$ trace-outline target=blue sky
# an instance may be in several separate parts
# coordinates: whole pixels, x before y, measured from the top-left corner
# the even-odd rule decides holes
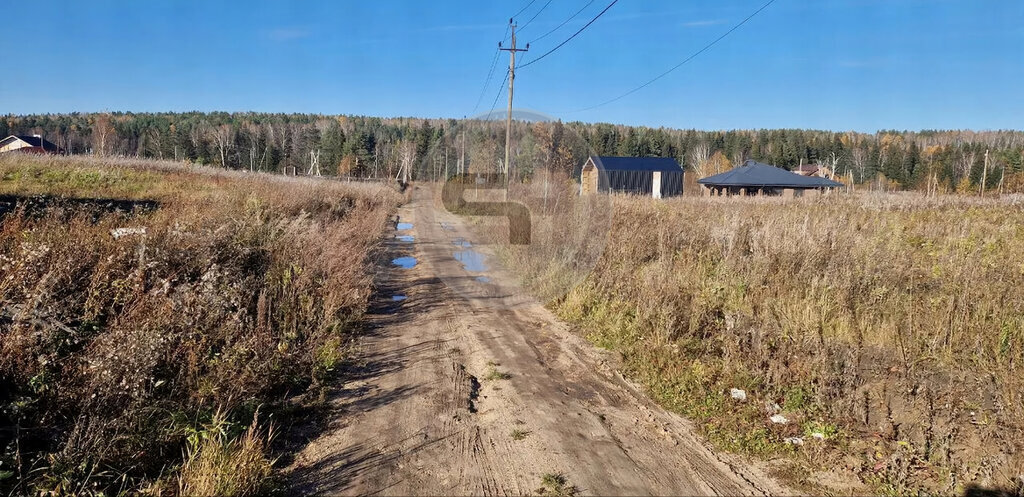
[[[578,111],[619,95],[665,71],[742,20],[767,0],[620,0],[608,12],[566,45],[540,62],[516,72],[516,107],[535,110],[566,120],[705,129],[798,127],[839,130],[918,129],[1024,129],[1024,2],[1017,0],[778,0],[710,50],[655,83],[619,101],[586,111]],[[72,1],[26,2],[0,32],[0,44],[8,49],[8,61],[0,71],[0,114],[84,111],[243,110],[386,116],[459,117],[472,114],[509,17],[531,0],[499,2],[463,1],[348,0],[239,2],[172,0]],[[534,0],[517,19],[521,27],[536,14],[536,19],[519,32],[520,45],[540,37],[587,4],[588,0]],[[576,19],[532,45],[526,61],[562,42],[612,1],[595,0]],[[503,52],[477,112],[490,110],[509,60]]]

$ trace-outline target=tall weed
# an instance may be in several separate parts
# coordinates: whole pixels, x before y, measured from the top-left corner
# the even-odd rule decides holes
[[[992,199],[929,198],[913,195],[837,195],[816,200],[679,198],[662,201],[628,196],[615,197],[614,222],[601,259],[587,280],[553,305],[562,316],[576,323],[595,344],[622,352],[625,370],[644,383],[663,404],[701,421],[710,439],[732,450],[761,454],[804,453],[811,472],[842,460],[843,454],[871,454],[851,467],[866,480],[882,474],[901,474],[899,485],[944,493],[972,482],[1001,486],[1024,471],[1024,370],[1024,290],[1024,250],[1024,205]],[[830,426],[827,457],[784,441],[804,434],[801,426]],[[912,471],[885,473],[898,461],[912,456]],[[745,404],[728,397],[732,387],[747,391]],[[768,421],[772,413],[782,412],[791,422],[783,425]]]
[[[384,187],[190,168],[162,162],[10,156],[0,157],[0,194],[20,201],[0,219],[0,471],[12,471],[14,476],[0,480],[0,492],[15,488],[19,491],[140,489],[174,471],[190,436],[217,412],[241,427],[251,422],[257,407],[305,390],[338,361],[364,312],[371,289],[371,260],[389,216],[401,197]],[[209,440],[189,451],[182,489],[230,494],[253,483],[209,483],[222,461],[236,457],[239,464],[255,464],[264,441],[254,430]],[[144,200],[159,205],[155,210],[118,210],[103,202],[83,203],[78,199]]]

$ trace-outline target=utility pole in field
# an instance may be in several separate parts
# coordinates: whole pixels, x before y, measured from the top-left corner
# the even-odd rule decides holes
[[[461,139],[461,148],[459,161],[457,169],[457,174],[465,174],[465,131],[463,129]]]
[[[997,195],[1001,198],[1003,189],[1003,185],[1005,177],[1005,161],[1002,168],[1001,169],[1001,174],[1000,179],[998,185]]]
[[[990,150],[986,149],[984,157],[984,162],[983,171],[981,179],[980,190],[980,196],[984,197],[987,178],[987,174],[989,159],[989,151]]]
[[[513,102],[515,71],[515,60],[516,52],[529,50],[529,43],[523,50],[516,47],[515,23],[510,18],[511,40],[511,48],[502,48],[499,41],[499,50],[510,52],[508,103],[506,126],[505,161],[503,166],[505,179],[504,180],[507,188],[509,178],[511,125]]]

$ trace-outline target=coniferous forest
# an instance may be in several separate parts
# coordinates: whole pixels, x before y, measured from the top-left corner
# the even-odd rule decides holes
[[[295,114],[204,112],[164,113],[113,112],[30,115],[8,115],[0,120],[0,136],[40,134],[68,153],[170,159],[230,168],[272,172],[306,172],[316,153],[322,174],[361,177],[393,177],[403,160],[411,164],[413,179],[436,179],[455,170],[463,132],[473,151],[464,158],[472,171],[497,170],[503,157],[504,122]],[[891,190],[925,189],[931,185],[943,191],[973,192],[982,187],[1024,193],[1024,132],[947,130],[898,131],[889,130],[867,133],[793,129],[707,131],[568,122],[531,123],[516,121],[513,130],[513,156],[523,169],[528,158],[546,157],[568,174],[576,173],[588,154],[672,157],[698,177],[721,172],[748,158],[790,169],[804,162],[826,165],[843,179]],[[566,140],[567,133],[575,133],[581,140]]]

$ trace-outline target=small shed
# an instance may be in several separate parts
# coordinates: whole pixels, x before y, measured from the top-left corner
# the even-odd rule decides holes
[[[58,146],[47,140],[40,135],[33,135],[29,136],[23,135],[12,135],[0,141],[0,153],[15,151],[33,153],[62,153]]]
[[[697,181],[704,187],[702,191],[713,196],[730,195],[769,195],[800,196],[807,192],[820,193],[836,187],[843,187],[842,183],[819,177],[798,174],[770,165],[751,160],[747,160],[742,164],[726,172],[703,178]]]
[[[647,195],[657,198],[682,195],[684,171],[674,158],[648,157],[629,157],[589,156],[582,169],[580,195],[616,192]]]

